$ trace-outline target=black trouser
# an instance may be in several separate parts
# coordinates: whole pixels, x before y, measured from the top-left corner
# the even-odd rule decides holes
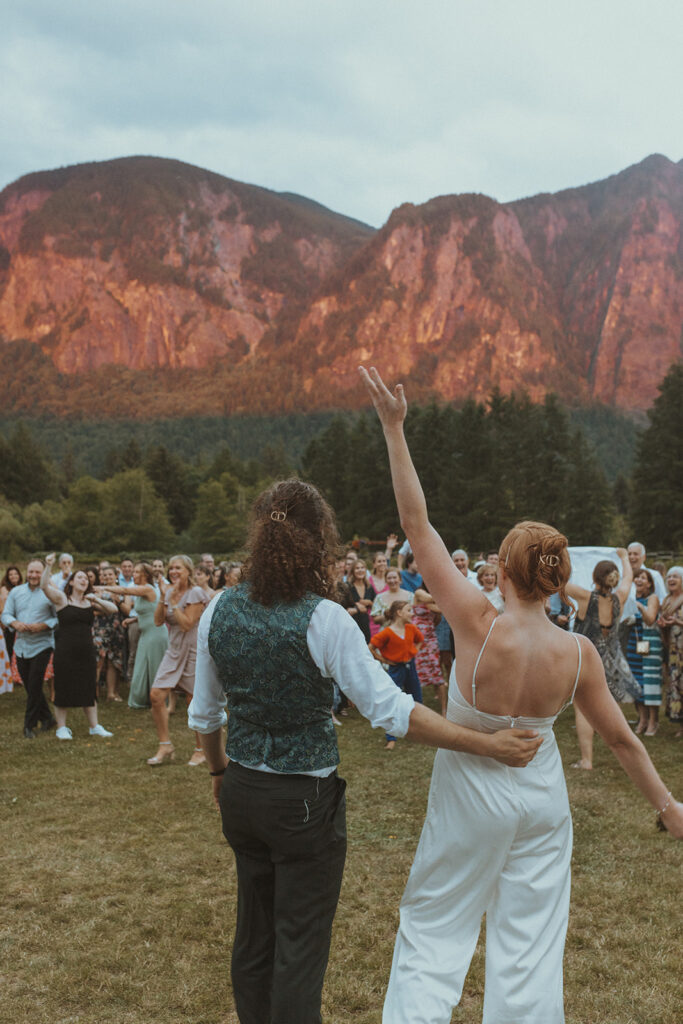
[[[29,658],[16,656],[17,668],[26,691],[27,700],[24,724],[25,728],[34,729],[39,722],[49,722],[52,718],[52,714],[43,692],[43,680],[52,652],[50,647]]]
[[[15,634],[14,630],[7,628],[3,628],[3,633],[9,661],[11,662],[15,638]]]
[[[231,969],[235,1002],[240,1024],[321,1024],[321,993],[328,960],[332,926],[339,896],[346,853],[345,782],[335,774],[323,780],[301,775],[277,775],[246,769],[231,762],[224,776],[220,797],[223,831],[235,854],[238,882],[238,910]]]

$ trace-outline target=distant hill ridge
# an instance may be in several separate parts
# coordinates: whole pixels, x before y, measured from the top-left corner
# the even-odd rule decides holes
[[[669,365],[681,358],[683,311],[683,166],[657,154],[598,183],[501,204],[483,195],[440,196],[420,206],[400,205],[379,231],[303,197],[244,184],[175,160],[138,156],[22,176],[0,194],[0,332],[7,375],[0,389],[6,413],[39,402],[43,413],[65,416],[115,416],[144,419],[162,416],[276,413],[363,405],[355,371],[359,362],[375,361],[391,379],[403,378],[416,398],[434,395],[453,400],[524,389],[536,400],[551,390],[575,405],[597,401],[631,411],[648,408]],[[113,397],[102,407],[102,387]]]

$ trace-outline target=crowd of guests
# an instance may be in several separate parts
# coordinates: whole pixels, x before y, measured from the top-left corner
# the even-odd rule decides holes
[[[205,552],[196,565],[186,554],[137,562],[126,556],[116,565],[104,561],[75,570],[72,556],[63,552],[58,561],[34,559],[26,565],[26,582],[19,565],[8,566],[0,583],[0,609],[3,627],[0,639],[0,694],[21,683],[28,695],[23,735],[32,739],[38,731],[56,727],[58,739],[73,738],[66,721],[66,707],[83,707],[92,735],[112,735],[97,722],[96,701],[121,701],[124,684],[131,709],[151,709],[158,739],[158,750],[147,761],[152,767],[174,759],[175,751],[168,727],[180,693],[188,703],[193,693],[197,625],[204,609],[216,593],[240,582],[241,562],[217,562]],[[555,594],[546,604],[547,614],[559,627],[585,633],[601,654],[610,688],[617,700],[634,702],[639,712],[635,732],[648,738],[656,735],[662,702],[670,720],[678,725],[675,736],[683,737],[683,566],[645,565],[645,548],[637,542],[617,551],[622,566],[604,558],[595,565],[591,590],[570,584],[564,597]],[[374,656],[383,664],[395,684],[421,702],[424,688],[431,687],[441,713],[446,715],[449,677],[455,654],[451,629],[429,592],[410,547],[392,534],[370,564],[352,547],[337,562],[337,599],[356,623]],[[488,599],[500,615],[505,604],[498,586],[498,552],[492,549],[471,561],[467,551],[458,547],[451,555],[456,568]],[[577,767],[592,768],[592,729],[576,713],[580,755]],[[87,684],[71,693],[60,687],[60,665],[73,675],[72,664],[89,665]],[[88,631],[66,644],[70,629],[61,619],[88,621]],[[339,691],[332,711],[336,725],[348,711],[348,701]],[[200,765],[204,759],[198,736],[190,765]],[[91,644],[81,663],[73,644]],[[45,682],[56,711],[52,713],[43,693]],[[395,746],[394,736],[386,735],[387,750]],[[63,638],[54,655],[55,635]]]
[[[66,723],[67,709],[82,706],[92,735],[106,737],[113,735],[97,721],[97,701],[121,701],[123,685],[128,684],[128,705],[134,709],[151,709],[159,740],[157,753],[147,760],[151,767],[174,758],[169,732],[169,716],[174,711],[177,692],[185,694],[188,703],[193,691],[197,625],[202,612],[217,591],[236,585],[242,564],[234,561],[217,564],[208,552],[196,566],[187,555],[173,556],[167,564],[161,557],[147,562],[124,557],[117,566],[107,561],[75,570],[72,555],[61,554],[55,573],[55,555],[33,559],[26,566],[26,582],[18,565],[9,565],[0,584],[0,609],[3,629],[0,638],[0,692],[10,692],[17,683],[24,686],[27,698],[23,736],[33,740],[38,732],[56,728],[57,739],[70,742],[74,735]],[[197,739],[190,765],[199,765],[205,760]],[[44,695],[46,683],[55,713]]]

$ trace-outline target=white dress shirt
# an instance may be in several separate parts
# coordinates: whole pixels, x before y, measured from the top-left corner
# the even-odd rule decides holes
[[[51,582],[53,586],[63,592],[68,581],[70,573],[65,577],[61,572],[61,571],[51,576]]]
[[[409,718],[414,706],[413,698],[399,689],[369,651],[361,631],[343,607],[324,598],[316,607],[311,617],[307,632],[307,646],[312,659],[324,677],[332,678],[374,728],[379,727],[398,737],[406,736],[409,726]],[[223,595],[219,591],[203,612],[198,626],[195,683],[193,698],[188,710],[188,726],[202,734],[213,733],[228,722],[225,710],[227,699],[208,646],[209,630],[216,603]],[[306,774],[327,775],[337,766],[333,764],[327,768]]]

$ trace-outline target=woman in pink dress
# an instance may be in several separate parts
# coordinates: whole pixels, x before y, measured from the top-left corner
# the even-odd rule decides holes
[[[386,581],[386,575],[388,568],[388,562],[386,552],[378,552],[374,555],[372,570],[368,577],[368,581],[373,588],[376,595],[382,593],[388,589],[388,585]],[[371,614],[369,623],[371,637],[380,632],[382,626],[375,621]]]
[[[183,689],[189,705],[194,689],[197,631],[199,620],[210,599],[200,587],[192,584],[194,566],[192,560],[186,555],[176,555],[170,561],[168,567],[168,585],[160,578],[158,584],[160,595],[153,620],[157,626],[167,624],[169,640],[167,649],[157,671],[150,693],[152,712],[158,736],[159,746],[156,754],[146,760],[148,765],[157,766],[174,759],[174,748],[169,731],[167,696],[174,688]],[[199,737],[197,733],[195,749],[188,765],[195,766],[204,763],[205,758],[199,743]]]
[[[440,666],[439,647],[435,627],[440,617],[440,611],[426,588],[422,587],[415,592],[412,610],[413,614],[412,620],[423,635],[423,640],[415,659],[415,663],[421,686],[434,686],[441,708],[441,713],[445,714],[447,695],[446,688]]]

